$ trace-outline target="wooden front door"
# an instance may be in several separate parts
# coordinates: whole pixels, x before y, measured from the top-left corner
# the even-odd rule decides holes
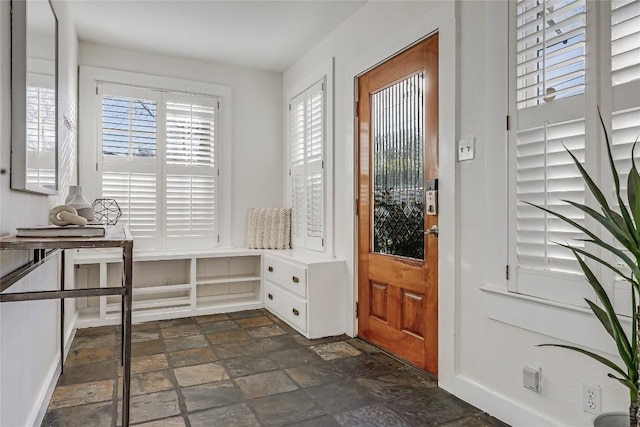
[[[438,234],[425,232],[438,224],[437,204],[429,203],[438,195],[428,191],[437,186],[438,170],[438,36],[434,35],[373,69],[359,78],[358,115],[359,146],[358,245],[359,266],[358,287],[358,332],[361,337],[436,375],[438,367],[437,312],[438,295],[437,290]]]

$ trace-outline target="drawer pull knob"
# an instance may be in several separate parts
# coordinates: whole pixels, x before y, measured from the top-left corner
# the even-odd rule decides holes
[[[294,307],[292,311],[295,316],[299,316],[300,312],[299,314],[299,311],[296,309]]]
[[[269,293],[268,296],[268,298],[269,300],[273,300],[273,295]]]
[[[273,272],[273,270],[274,270],[272,266],[269,266],[268,269],[269,272]]]
[[[299,278],[295,276],[294,277],[293,275],[292,280],[294,283],[299,283]]]

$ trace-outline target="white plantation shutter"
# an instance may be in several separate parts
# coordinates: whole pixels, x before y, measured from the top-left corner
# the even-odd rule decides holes
[[[640,2],[637,0],[612,0],[611,5],[611,66],[612,84],[615,86],[640,79]]]
[[[291,178],[292,234],[292,242],[294,247],[303,247],[316,250],[323,250],[324,242],[325,216],[325,184],[324,171],[325,133],[325,104],[324,81],[320,81],[290,101],[290,156]]]
[[[56,117],[55,108],[55,89],[48,87],[28,86],[26,96],[26,124],[27,154],[28,158],[27,183],[42,186],[55,186],[55,173],[54,166],[56,161],[55,140]]]
[[[611,139],[613,155],[618,172],[621,176],[620,181],[622,197],[626,201],[627,183],[627,178],[632,164],[631,160],[633,143],[640,138],[640,0],[613,0],[611,4],[611,103],[612,107],[611,120]],[[612,297],[613,303],[619,313],[631,315],[630,306],[628,302],[631,296],[629,284],[618,277],[613,277]],[[636,166],[640,166],[640,150],[636,146],[635,157]],[[617,201],[613,194],[614,188],[612,184],[612,206],[619,207]],[[626,274],[630,274],[630,270],[616,260]]]
[[[141,240],[143,246],[156,244],[159,239],[157,162],[158,146],[157,142],[158,130],[158,96],[151,91],[103,84],[101,90],[102,94],[101,111],[101,130],[100,134],[102,174],[101,185],[101,197],[114,199],[118,202],[123,214],[120,220],[129,225],[133,236]]]
[[[516,269],[510,289],[525,294],[584,306],[583,296],[585,288],[580,268],[572,253],[558,244],[567,244],[582,247],[584,235],[554,216],[527,204],[531,203],[560,213],[580,224],[585,225],[585,215],[564,201],[585,203],[585,185],[565,146],[585,165],[587,144],[585,112],[586,28],[586,6],[584,0],[520,0],[512,10],[512,31],[514,56],[516,128],[513,150],[512,222],[515,226],[512,235]]]
[[[216,184],[216,119],[217,99],[213,98],[167,95],[171,98],[166,103],[166,227],[167,237],[179,238],[187,236],[196,237],[212,237],[217,235],[216,226],[215,192]]]
[[[584,93],[585,75],[585,27],[586,21],[585,0],[521,0],[517,2],[516,17],[516,49],[517,105],[518,109],[530,107],[554,100]]]
[[[216,194],[218,175],[217,154],[219,98],[211,96],[176,93],[108,83],[98,83],[101,99],[100,131],[101,197],[116,199],[123,212],[122,221],[129,224],[133,235],[141,243],[140,247],[154,248],[167,247],[214,247],[218,245],[217,236]]]

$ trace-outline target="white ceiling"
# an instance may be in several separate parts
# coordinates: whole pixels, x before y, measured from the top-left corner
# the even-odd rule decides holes
[[[209,61],[236,66],[280,72],[285,70],[312,47],[364,5],[367,1],[285,1],[143,0],[74,0],[68,2],[72,17],[80,40],[118,47]]]

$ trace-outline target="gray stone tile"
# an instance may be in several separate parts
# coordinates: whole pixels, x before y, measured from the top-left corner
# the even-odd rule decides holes
[[[84,427],[88,426],[105,427],[110,427],[115,413],[115,402],[106,402],[63,408],[47,412],[40,427]]]
[[[460,405],[452,399],[443,391],[439,389],[426,389],[423,393],[412,394],[391,400],[385,402],[385,405],[394,411],[410,424],[415,425],[437,425],[473,414],[469,409]]]
[[[422,393],[426,388],[406,375],[402,375],[395,372],[389,372],[378,376],[364,377],[357,378],[356,382],[363,386],[373,394],[383,399],[391,399],[414,393]]]
[[[166,320],[159,321],[158,324],[161,329],[163,328],[167,328],[179,326],[186,325],[194,324],[195,322],[194,318],[190,317],[185,317],[187,318],[181,318]]]
[[[155,371],[140,373],[131,377],[131,395],[133,396],[157,392],[172,389],[174,386],[168,369],[163,371]],[[122,398],[122,382],[119,382],[118,387],[118,398]]]
[[[88,382],[113,379],[117,375],[118,363],[115,359],[94,363],[90,363],[78,366],[71,365],[65,367],[63,374],[58,379],[58,385],[67,385]]]
[[[264,315],[262,314],[264,313],[259,310],[244,310],[246,311],[241,311],[228,313],[229,317],[233,319],[241,319],[251,317],[256,317]]]
[[[132,343],[132,356],[141,356],[162,353],[166,351],[165,343],[161,340],[151,340],[153,341],[148,341],[136,343]]]
[[[207,315],[201,316],[197,316],[194,318],[197,323],[203,323],[212,322],[231,319],[230,318],[227,313],[221,313],[219,314]]]
[[[104,335],[111,334],[119,334],[119,326],[102,326],[100,327],[96,327],[77,329],[75,336],[77,337],[94,336]]]
[[[246,356],[262,353],[263,352],[262,348],[256,345],[254,341],[243,341],[241,342],[236,342],[227,344],[215,345],[214,348],[214,352],[222,359]]]
[[[252,339],[245,330],[237,329],[239,330],[224,331],[211,333],[207,335],[207,338],[212,345],[216,345],[225,344],[244,341],[248,341]]]
[[[277,363],[280,368],[286,368],[319,362],[323,360],[319,356],[305,347],[296,348],[269,353],[269,356]]]
[[[327,412],[337,414],[377,403],[381,399],[353,380],[349,380],[306,389],[307,393]]]
[[[343,379],[342,375],[336,371],[334,367],[330,364],[324,363],[315,363],[286,369],[286,373],[298,384],[303,388],[317,386],[339,381]]]
[[[355,378],[363,376],[380,375],[389,371],[391,369],[374,359],[363,354],[362,356],[338,359],[332,362],[337,371],[346,377]]]
[[[212,362],[218,360],[218,358],[211,348],[207,347],[184,350],[168,353],[170,360],[174,367],[179,367]]]
[[[152,331],[132,331],[132,343],[137,343],[157,340],[161,337],[158,331],[150,330]]]
[[[248,401],[248,403],[256,413],[260,422],[266,425],[280,425],[317,417],[325,414],[323,410],[303,391],[295,391],[288,393],[280,394],[252,400]]]
[[[341,341],[347,337],[344,335],[327,337],[315,339],[308,339],[296,332],[293,335],[294,339],[302,345],[309,346],[314,345],[325,344],[327,343]]]
[[[109,347],[114,347],[118,341],[115,334],[107,334],[109,335],[87,336],[79,336],[75,338],[72,343],[71,349],[84,349],[88,348]]]
[[[275,371],[273,372],[262,373],[235,379],[236,384],[239,386],[244,396],[248,399],[260,397],[292,391],[299,388],[292,382],[290,378],[281,371]]]
[[[222,320],[213,322],[205,323],[201,323],[200,326],[203,331],[207,334],[217,332],[222,332],[240,329],[240,326],[231,320]]]
[[[155,330],[159,329],[159,325],[157,321],[150,321],[141,323],[133,324],[132,326],[132,330],[133,332],[140,331],[146,331]]]
[[[286,426],[291,427],[295,426],[296,427],[339,427],[340,425],[335,419],[332,415],[325,415],[320,417],[302,421],[286,424]]]
[[[287,335],[283,335],[281,336],[275,336],[261,339],[257,340],[257,344],[266,352],[270,352],[289,349],[300,347],[300,343],[299,343],[291,337]]]
[[[185,337],[188,336],[201,335],[201,330],[195,322],[191,324],[184,325],[178,326],[165,328],[161,329],[162,336],[165,340]]]
[[[265,326],[249,329],[246,331],[254,338],[263,338],[282,335],[285,335],[286,333],[283,329],[276,325],[271,325],[269,326]]]
[[[100,362],[104,362],[117,359],[119,353],[115,351],[117,347],[111,346],[109,347],[87,348],[83,348],[69,351],[65,364],[69,366],[76,366]]]
[[[113,398],[115,379],[67,385],[63,385],[56,387],[53,394],[48,408],[49,410],[56,409],[63,407],[77,406],[92,403],[107,401]]]
[[[215,407],[224,406],[240,402],[242,399],[242,394],[239,388],[231,381],[223,381],[215,383],[209,383],[180,389],[186,405],[187,411],[191,412]]]
[[[243,318],[235,320],[236,324],[243,328],[251,328],[267,326],[272,325],[274,322],[269,318],[265,316],[261,316],[257,317],[253,317]]]
[[[158,354],[154,354],[143,356],[136,356],[132,357],[131,362],[131,373],[136,374],[144,372],[162,370],[168,368],[168,364],[167,359],[165,354],[161,353],[156,353]],[[122,375],[122,366],[119,370],[119,375]]]
[[[487,423],[491,426],[496,427],[510,427],[509,425],[494,417],[486,413],[481,413],[475,416],[479,417],[478,418]]]
[[[278,367],[275,362],[265,355],[254,355],[250,356],[245,356],[237,358],[226,359],[222,362],[227,371],[232,378],[245,376],[277,369]]]
[[[166,340],[165,339],[166,352],[172,352],[180,350],[184,350],[194,348],[198,348],[207,347],[208,343],[204,336],[200,335],[195,336],[191,336]]]
[[[348,357],[352,357],[360,355],[361,351],[348,344],[344,342],[340,341],[341,342],[335,342],[310,346],[310,349],[317,353],[323,360],[328,361]]]
[[[216,420],[215,425],[227,427],[244,427],[259,426],[258,421],[247,405],[243,403],[236,405],[223,407],[193,414],[189,416],[191,427],[211,427],[213,424],[212,420]]]
[[[335,416],[341,426],[350,427],[358,427],[362,426],[373,427],[395,427],[410,426],[400,416],[388,408],[381,404],[374,404],[339,414]]]
[[[362,351],[370,354],[379,353],[382,351],[373,345],[359,338],[350,338],[344,341]]]
[[[174,369],[174,374],[179,385],[184,387],[212,382],[216,382],[228,379],[230,378],[223,366],[218,363],[208,363],[199,365],[187,366]]]
[[[443,427],[491,427],[495,425],[484,421],[478,417],[472,416],[467,416],[469,417],[459,418],[459,419],[442,424]]]
[[[155,421],[148,422],[140,424],[135,424],[136,427],[185,427],[186,425],[185,420],[181,417],[171,417],[173,418],[168,418]]]
[[[155,393],[147,394],[131,397],[130,410],[130,423],[134,424],[154,420],[163,419],[180,414],[180,410],[177,393],[172,390]],[[116,421],[121,426],[121,412],[122,408],[121,401],[118,404],[118,415]]]

